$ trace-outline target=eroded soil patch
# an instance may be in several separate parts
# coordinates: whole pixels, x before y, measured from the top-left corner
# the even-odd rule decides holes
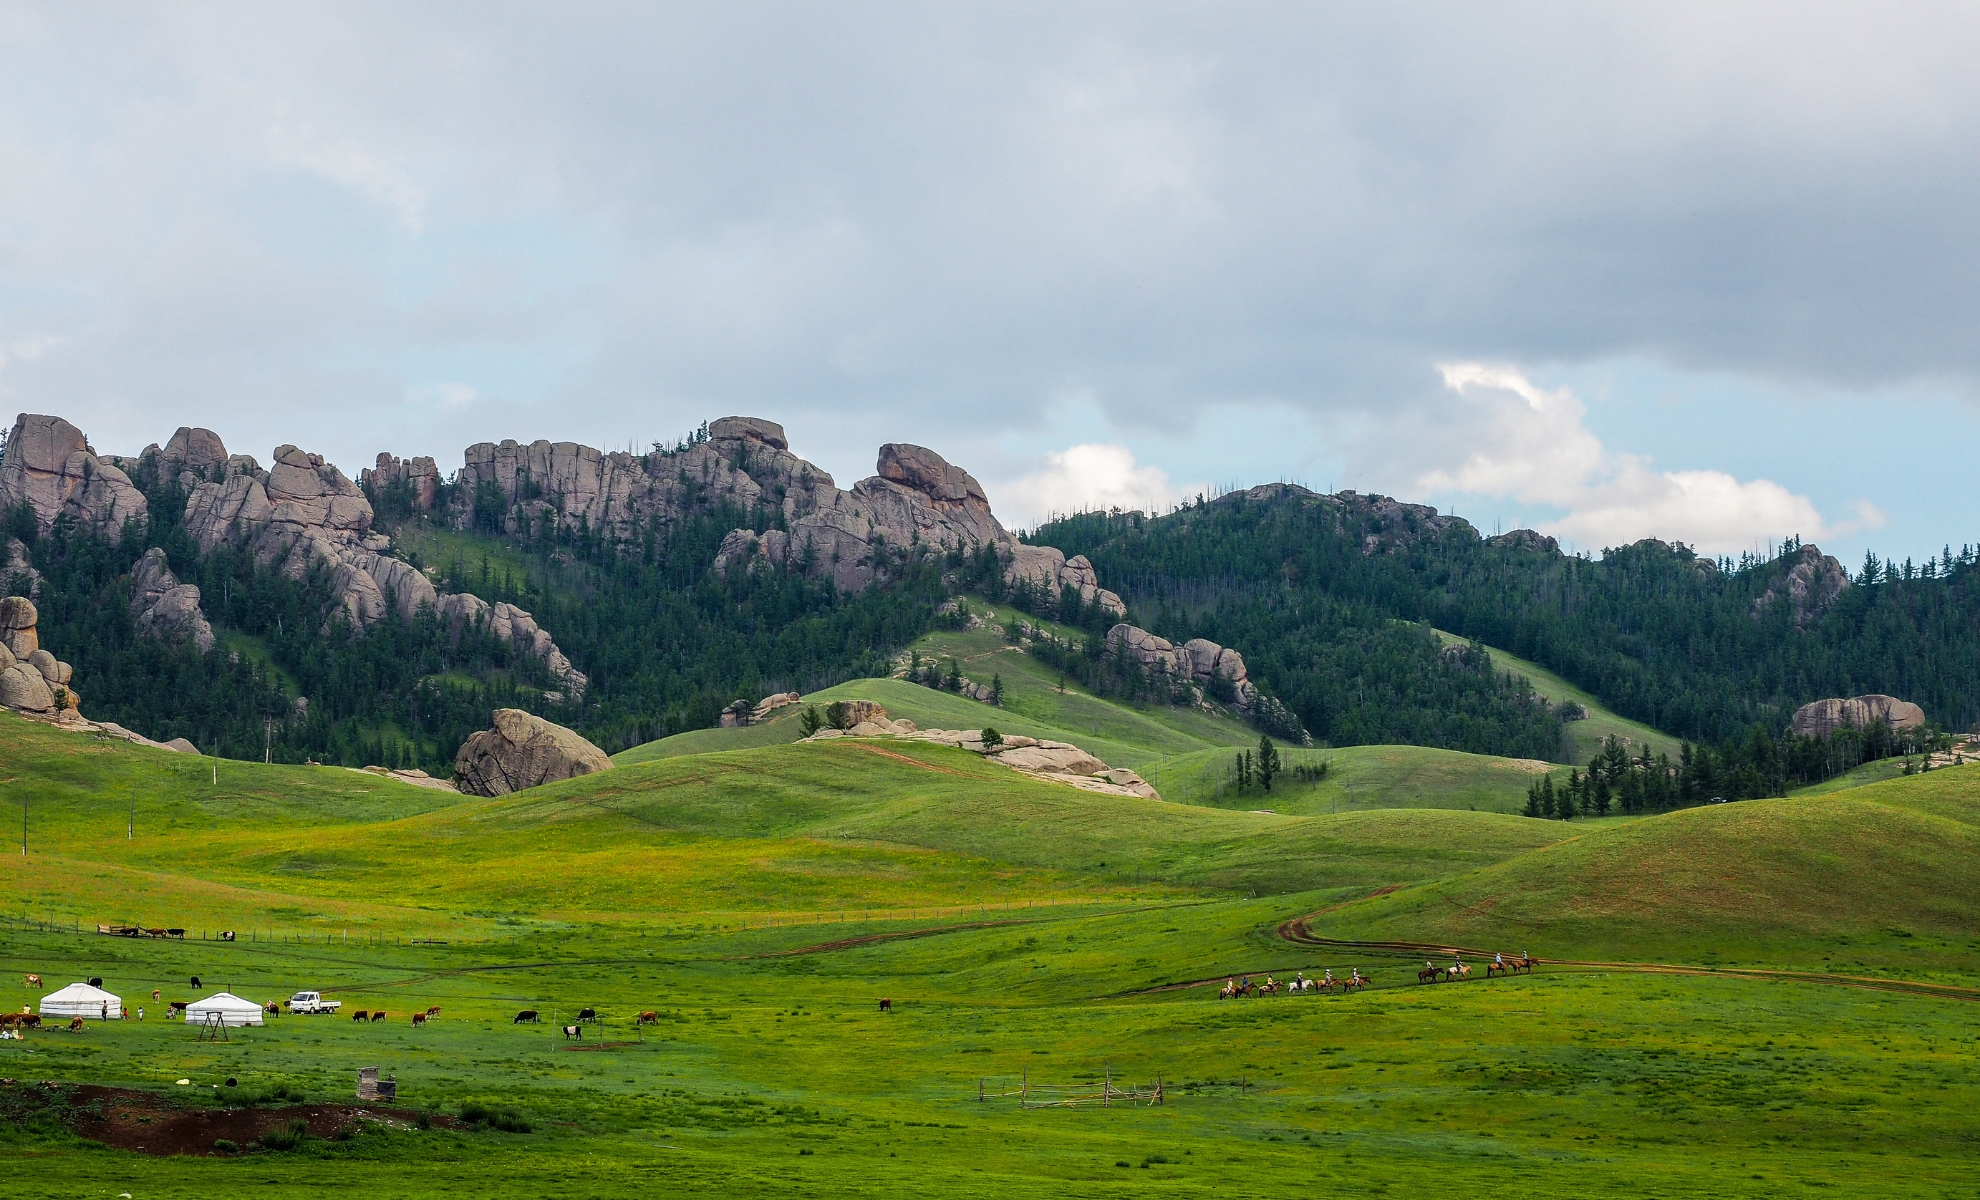
[[[300,1119],[313,1139],[336,1140],[349,1137],[362,1120],[410,1127],[421,1115],[411,1110],[387,1107],[332,1104],[309,1104],[272,1107],[225,1107],[174,1095],[102,1086],[18,1082],[0,1087],[0,1120],[29,1121],[51,1117],[83,1137],[119,1149],[150,1155],[214,1155],[251,1151],[264,1134],[286,1132]],[[451,1127],[453,1119],[437,1115],[427,1118],[433,1126]],[[233,1142],[239,1151],[216,1151],[215,1143],[222,1140]]]

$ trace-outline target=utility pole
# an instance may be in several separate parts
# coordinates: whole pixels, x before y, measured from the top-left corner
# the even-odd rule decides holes
[[[135,806],[135,791],[133,790],[131,794],[131,799],[129,813],[129,820],[127,830],[127,840],[134,840]]]

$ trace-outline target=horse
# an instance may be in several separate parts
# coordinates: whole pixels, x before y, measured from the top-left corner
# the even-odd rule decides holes
[[[540,1023],[538,1011],[533,1009],[520,1010],[513,1019],[512,1024],[531,1023]]]
[[[411,1022],[412,1026],[417,1028],[426,1024],[428,1018],[424,1013],[416,1012],[412,1015]]]
[[[264,1012],[268,1015],[273,1015],[277,1016],[281,1015],[281,1007],[279,1002],[271,1002],[264,1006]]]
[[[581,1009],[576,1018],[577,1022],[597,1022],[599,1019],[595,1008],[590,1007],[586,1007]]]
[[[31,988],[39,990],[44,987],[43,981],[41,976],[37,974],[27,974],[25,977],[25,986]]]
[[[1509,965],[1500,960],[1496,960],[1486,965],[1486,978],[1491,979],[1495,973],[1509,974],[1511,969]]]
[[[1370,981],[1368,976],[1363,976],[1357,973],[1347,979],[1338,981],[1339,985],[1345,990],[1357,990],[1367,987]]]
[[[879,998],[878,1003],[878,1011],[891,1013],[893,1009],[893,1001],[889,998]],[[647,1014],[642,1014],[642,1021],[651,1016],[657,1024],[657,1015],[649,1013]]]
[[[352,1022],[367,1022],[371,1019],[367,1010],[357,1010],[353,1013]]]
[[[1452,979],[1461,980],[1473,973],[1470,965],[1458,961],[1451,967],[1446,969],[1447,973]]]
[[[1268,974],[1265,983],[1257,985],[1258,995],[1272,994],[1278,992],[1282,985]]]
[[[1219,990],[1218,999],[1235,998],[1244,994],[1244,990],[1239,988],[1235,981],[1228,980],[1225,986]]]
[[[1418,983],[1441,982],[1442,972],[1437,968],[1428,965],[1417,972]]]
[[[563,1035],[566,1040],[574,1039],[582,1041],[582,1025],[573,1024],[564,1026],[562,1028]]]
[[[1517,972],[1524,972],[1529,974],[1532,972],[1535,960],[1525,953],[1511,964],[1512,969]]]

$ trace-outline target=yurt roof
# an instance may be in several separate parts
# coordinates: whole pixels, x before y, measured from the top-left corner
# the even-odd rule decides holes
[[[102,989],[80,981],[66,986],[44,997],[42,1003],[99,1005],[107,1003],[113,1007],[120,1005],[121,997]]]
[[[208,1011],[261,1011],[261,1006],[256,1002],[244,999],[225,991],[223,991],[187,1005],[189,1010]]]

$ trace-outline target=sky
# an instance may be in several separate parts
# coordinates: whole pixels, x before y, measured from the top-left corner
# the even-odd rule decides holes
[[[451,472],[469,443],[511,437],[642,448],[729,413],[781,421],[797,452],[851,485],[888,440],[929,445],[979,477],[1007,525],[1097,505],[1163,510],[1183,497],[1280,480],[1394,495],[1459,513],[1488,533],[1527,525],[1588,553],[1651,535],[1734,556],[1797,535],[1854,563],[1866,551],[1917,559],[1980,539],[1980,491],[1971,486],[1980,368],[1980,75],[1969,68],[1980,11],[1959,5],[704,4],[0,3],[0,410],[66,415],[104,452],[130,453],[194,424],[265,460],[283,442],[323,453],[353,475],[379,452],[432,455]]]

